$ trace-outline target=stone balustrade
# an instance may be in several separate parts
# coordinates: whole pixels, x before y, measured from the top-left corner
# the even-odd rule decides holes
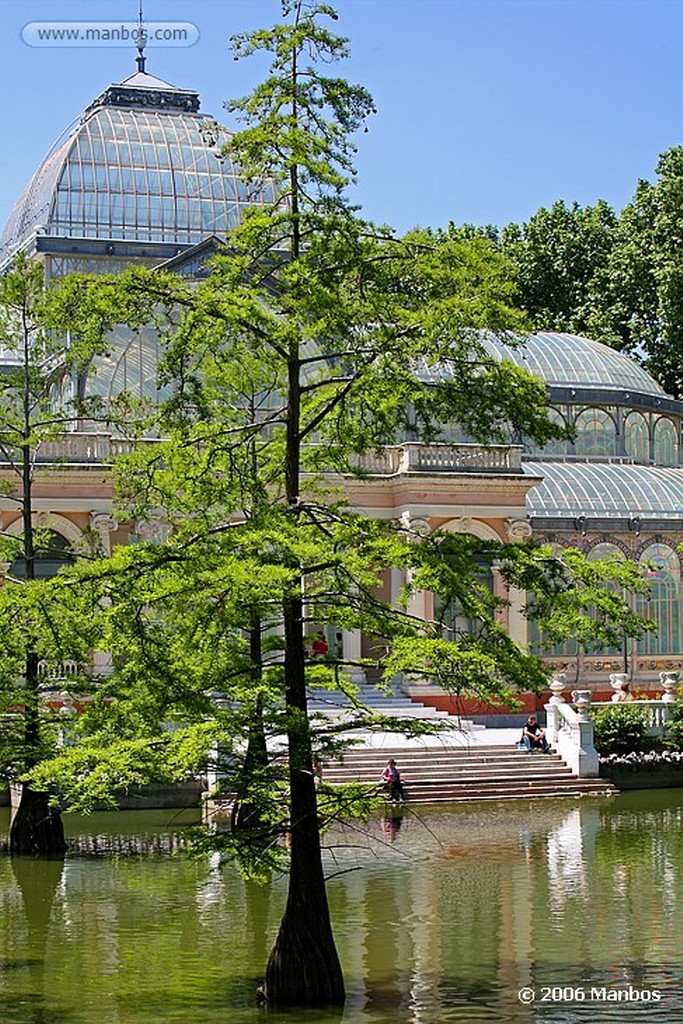
[[[120,455],[128,454],[133,450],[135,442],[103,432],[97,433],[74,432],[65,435],[59,439],[41,442],[36,453],[36,464],[62,464],[66,465],[101,464],[111,463],[114,458]],[[7,457],[0,452],[0,466],[8,463]],[[145,439],[145,443],[155,443],[153,439]]]
[[[553,695],[545,708],[547,716],[546,731],[548,739],[575,774],[582,778],[593,778],[599,775],[599,756],[594,746],[594,726],[591,716],[591,709],[621,706],[612,702],[592,702],[591,690],[586,689],[572,691],[572,705],[566,701],[562,692],[565,685],[564,674],[557,674],[549,684]],[[678,672],[661,672],[660,680],[665,692],[660,700],[629,700],[627,706],[646,709],[648,720],[648,734],[653,737],[663,737],[676,700],[675,691],[678,685]],[[622,677],[615,676],[613,683],[615,690]]]
[[[41,659],[38,664],[38,675],[43,683],[48,682],[50,683],[58,681],[73,679],[79,676],[84,670],[84,666],[74,660],[65,659],[65,660],[55,665],[51,665]]]
[[[380,475],[391,475],[413,473],[475,472],[521,473],[522,446],[503,445],[453,444],[425,444],[417,442],[407,442],[402,445],[389,447],[380,452],[363,456],[358,459],[359,468],[370,473]]]
[[[448,444],[443,443],[425,444],[418,442],[407,442],[401,445],[389,446],[380,452],[363,455],[356,460],[359,469],[374,475],[386,476],[413,473],[450,473],[454,472],[521,473],[522,447],[513,445],[483,445],[470,443]],[[107,432],[73,432],[54,440],[42,442],[37,451],[36,460],[38,464],[58,464],[73,465],[110,463],[116,456],[130,453],[136,443],[127,439],[114,437]],[[8,463],[7,458],[0,454],[0,465]],[[144,443],[155,443],[155,439],[145,438]]]
[[[647,711],[647,722],[648,734],[653,737],[660,737],[664,734],[666,722],[667,722],[671,712],[671,704],[662,699],[656,700],[634,700],[627,703],[629,707],[641,708]],[[598,709],[616,706],[611,702],[596,702],[591,705],[592,708]]]
[[[597,778],[599,774],[599,758],[594,746],[594,727],[588,713],[590,705],[590,691],[574,691],[575,708],[568,704],[557,692],[546,707],[546,731],[548,740],[575,774],[580,778]]]

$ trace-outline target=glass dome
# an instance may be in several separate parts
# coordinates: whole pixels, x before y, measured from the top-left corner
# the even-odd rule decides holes
[[[584,389],[589,388],[609,389],[665,397],[665,391],[638,363],[626,355],[601,343],[579,336],[557,332],[540,332],[525,337],[521,346],[510,345],[490,334],[481,340],[484,347],[499,358],[506,358],[544,380],[551,386],[573,386]]]
[[[199,101],[195,92],[181,90],[140,70],[118,85],[112,86],[87,109],[76,126],[54,146],[19,197],[0,241],[0,260],[12,255],[34,234],[71,238],[158,242],[193,245],[210,235],[223,236],[237,224],[246,206],[271,201],[273,191],[268,183],[261,191],[248,194],[229,159],[221,158],[219,145],[205,129],[210,121],[198,113]]]

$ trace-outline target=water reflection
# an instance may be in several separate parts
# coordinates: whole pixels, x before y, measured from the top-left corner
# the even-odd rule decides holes
[[[0,1018],[4,1024],[254,1024],[263,1018],[290,1024],[446,1024],[477,1021],[534,1022],[603,1022],[670,1024],[683,1023],[681,937],[683,923],[683,792],[632,794],[617,799],[462,806],[449,811],[400,808],[370,822],[366,832],[340,828],[328,837],[329,890],[333,921],[348,984],[348,999],[341,1016],[258,1010],[254,997],[284,906],[285,879],[275,878],[264,888],[247,883],[215,858],[194,862],[162,852],[182,844],[169,838],[169,814],[102,815],[70,825],[72,847],[65,864],[0,859]],[[627,1002],[610,1002],[608,994],[630,990],[639,995]],[[520,1003],[517,992],[530,988],[537,994],[534,1004]],[[639,993],[660,991],[660,1002],[645,1004]]]
[[[55,1024],[61,1017],[51,1011],[49,984],[46,980],[45,967],[50,917],[63,874],[64,858],[47,859],[16,857],[7,862],[14,885],[9,888],[3,887],[2,919],[11,921],[12,929],[3,942],[0,963],[0,990],[3,994],[3,1021],[13,1019],[4,1014],[12,1013],[14,1007],[21,1015],[21,1019],[32,1024]]]

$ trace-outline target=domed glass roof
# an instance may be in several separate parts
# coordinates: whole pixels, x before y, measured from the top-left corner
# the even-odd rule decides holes
[[[499,338],[491,335],[482,339],[482,344],[497,357],[508,359],[544,380],[550,385],[607,389],[651,395],[662,396],[666,394],[662,387],[635,361],[624,354],[601,343],[580,336],[554,332],[543,332],[530,335],[524,339],[524,344],[517,347],[507,344]]]
[[[260,192],[248,194],[229,159],[220,157],[220,147],[205,129],[209,120],[198,114],[199,100],[194,92],[179,89],[140,70],[121,83],[111,87],[87,109],[74,129],[60,140],[44,160],[17,201],[0,241],[0,260],[20,248],[36,232],[50,236],[175,243],[192,246],[211,234],[221,236],[236,226],[245,207],[272,199],[271,186],[267,184]]]
[[[535,485],[527,494],[527,510],[532,517],[546,518],[569,517],[627,518],[634,516],[679,521],[683,512],[683,470],[676,468],[598,463],[580,463],[524,462],[522,469],[531,476],[543,478],[542,482]]]

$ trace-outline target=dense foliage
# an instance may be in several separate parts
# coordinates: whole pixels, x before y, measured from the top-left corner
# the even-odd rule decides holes
[[[648,744],[648,727],[649,723],[648,710],[625,702],[605,707],[592,709],[592,717],[594,724],[594,745],[600,755],[625,754],[644,750]]]
[[[674,751],[683,752],[683,701],[680,696],[678,702],[672,706],[666,728],[666,745],[669,749]]]
[[[683,396],[683,286],[683,257],[680,242],[683,219],[683,147],[672,147],[658,158],[655,182],[639,180],[631,201],[618,216],[603,200],[593,206],[567,205],[561,200],[536,212],[525,224],[507,226],[500,234],[500,246],[515,265],[521,305],[530,315],[537,330],[575,331],[616,347],[643,361],[650,373],[675,397]]]

